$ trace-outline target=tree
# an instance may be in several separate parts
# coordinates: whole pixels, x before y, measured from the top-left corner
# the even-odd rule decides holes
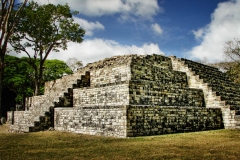
[[[53,80],[58,79],[66,75],[71,74],[73,73],[70,68],[65,62],[60,60],[55,59],[53,60],[47,60],[44,65],[43,82],[44,80],[44,82]]]
[[[240,40],[236,39],[226,42],[226,43],[224,47],[224,53],[227,58],[230,58],[231,62],[228,62],[231,64],[229,68],[226,73],[230,76],[229,77],[237,83],[240,83]]]
[[[14,92],[17,96],[15,99],[16,103],[24,105],[25,103],[25,98],[33,95],[34,83],[33,85],[34,76],[32,67],[29,65],[27,61],[29,59],[26,57],[19,58],[12,56],[6,55],[5,58],[5,62],[6,66],[4,69],[4,77],[3,83],[4,87],[9,89],[9,90]]]
[[[40,95],[40,86],[43,80],[43,74],[44,64],[47,58],[52,51],[57,52],[61,49],[66,50],[67,48],[67,43],[71,41],[73,42],[80,43],[84,40],[82,38],[86,32],[80,27],[80,25],[74,22],[72,16],[79,12],[72,12],[67,4],[65,5],[58,5],[56,6],[52,4],[39,5],[35,2],[30,2],[28,6],[26,6],[24,12],[21,16],[21,25],[15,28],[15,32],[12,37],[10,42],[17,53],[23,52],[26,53],[29,58],[29,64],[34,68],[35,78],[35,86],[34,95]],[[39,63],[35,62],[39,61]]]
[[[232,65],[226,73],[230,78],[232,80],[236,83],[240,84],[240,63],[232,62]]]
[[[234,39],[234,40],[226,42],[226,43],[224,47],[224,54],[233,61],[236,61],[234,62],[240,63],[240,40],[236,39]]]
[[[83,67],[83,65],[82,61],[78,60],[77,58],[73,57],[74,58],[69,58],[66,62],[67,65],[71,68],[72,72],[76,72],[78,69]]]
[[[14,92],[17,96],[16,96],[15,100],[18,104],[22,104],[24,106],[25,102],[25,98],[28,97],[32,96],[34,93],[34,69],[29,65],[28,61],[28,57],[17,58],[17,57],[6,55],[5,60],[6,66],[4,70],[4,73],[5,77],[3,83],[4,87],[9,89],[9,90]],[[54,80],[60,78],[65,75],[67,74],[71,74],[72,72],[71,70],[64,61],[58,60],[46,60],[44,67],[43,78],[43,82],[40,86],[40,90],[43,94],[44,82]],[[39,64],[39,61],[35,62]]]
[[[236,63],[234,62],[229,62],[225,60],[226,61],[212,63],[208,65],[216,68],[217,68],[221,71],[225,73],[230,70],[230,68]]]
[[[2,111],[2,106],[1,108],[2,102],[2,96],[3,72],[5,64],[4,65],[4,60],[7,50],[8,42],[14,31],[13,31],[16,26],[18,26],[19,22],[19,14],[21,11],[25,6],[28,0],[24,0],[23,3],[19,4],[17,4],[16,5],[15,0],[1,0],[0,17],[0,60],[0,119],[2,115],[1,109]]]

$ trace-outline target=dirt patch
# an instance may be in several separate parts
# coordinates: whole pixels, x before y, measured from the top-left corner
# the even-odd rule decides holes
[[[9,125],[5,124],[1,125],[0,126],[0,133],[7,133],[9,129]]]

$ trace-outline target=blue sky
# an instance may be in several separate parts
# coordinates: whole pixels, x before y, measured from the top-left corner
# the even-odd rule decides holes
[[[65,61],[69,58],[76,57],[85,64],[116,55],[133,54],[162,54],[167,56],[174,55],[178,57],[182,57],[194,60],[198,59],[213,62],[224,60],[223,51],[223,47],[225,42],[236,38],[240,39],[240,0],[67,0],[38,0],[39,3],[65,4],[67,2],[72,9],[81,12],[73,19],[78,23],[86,30],[86,34],[84,38],[84,42],[80,44],[72,43],[68,43],[68,50],[50,54],[49,59],[60,59]]]

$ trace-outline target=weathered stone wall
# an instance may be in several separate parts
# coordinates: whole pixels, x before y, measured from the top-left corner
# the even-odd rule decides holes
[[[126,137],[126,126],[127,121],[126,116],[126,106],[94,106],[90,107],[85,107],[63,108],[55,108],[54,119],[55,124],[54,125],[55,130],[62,131],[66,131],[70,132],[87,134],[94,135],[100,135],[118,137]]]
[[[219,129],[223,128],[222,114],[220,109],[215,109],[191,107],[182,107],[184,106],[178,107],[174,106],[170,107],[162,106],[154,106],[146,105],[138,106],[130,105],[127,109],[127,137],[138,136],[143,136],[156,135],[174,133],[188,132]]]
[[[135,65],[140,66],[138,65],[147,66],[154,66],[164,69],[164,68],[167,69],[172,70],[172,68],[171,59],[168,57],[160,55],[152,54],[154,55],[145,55],[139,56],[141,55],[136,55],[132,56],[131,67],[132,69],[132,66],[137,66]]]
[[[131,81],[129,87],[129,94],[130,104],[135,105],[150,105],[171,106],[190,106],[201,107],[205,107],[204,97],[203,94],[202,90],[198,89],[186,88],[181,88],[173,84],[171,85],[165,85],[160,82],[148,81]]]
[[[29,126],[34,126],[32,119],[32,115],[30,111],[15,111],[13,115],[12,112],[8,112],[8,118],[9,124],[13,124],[14,122],[14,124],[11,128],[10,130],[20,132],[29,132]]]
[[[117,85],[114,85],[102,87],[92,88],[73,89],[73,97],[74,107],[101,106],[107,106],[112,105],[110,106],[119,105],[128,105],[129,103],[129,85],[127,84],[121,84]]]
[[[128,105],[129,103],[129,87],[128,83],[131,78],[130,64],[118,65],[115,64],[109,67],[101,68],[100,68],[96,70],[95,69],[91,70],[90,75],[90,87],[81,88],[73,90],[73,101],[74,107],[78,106],[82,106],[82,107],[99,105],[103,106],[104,105]]]
[[[91,80],[90,85],[92,87],[103,87],[107,85],[115,85],[121,83],[127,83],[131,78],[131,74],[130,65],[123,65],[119,66],[112,66],[107,68],[103,68],[96,70],[92,70],[90,73]]]
[[[154,66],[150,64],[144,63],[136,63],[134,66],[132,63],[131,68],[131,80],[139,80],[152,81],[156,81],[158,82],[162,85],[173,85],[181,87],[188,87],[188,84],[187,77],[186,73],[177,71],[173,71],[172,69],[159,67],[160,66]],[[168,62],[167,64],[169,65]]]
[[[104,106],[86,107],[64,108],[56,108],[54,117],[55,127],[56,130],[95,135],[99,135],[119,137],[125,137],[144,136],[165,134],[174,133],[188,132],[208,130],[219,129],[223,128],[222,114],[220,109],[199,108],[193,107],[159,106],[149,106],[151,105],[139,106],[129,105],[127,106]]]
[[[186,73],[172,70],[172,64],[170,58],[158,55],[153,55],[151,56],[147,56],[143,58],[139,57],[137,58],[133,58],[131,65],[131,80],[129,86],[130,93],[129,94],[130,100],[130,104],[135,105],[145,105],[180,106],[188,106],[205,107],[204,97],[202,90],[189,88],[188,85],[187,77]]]

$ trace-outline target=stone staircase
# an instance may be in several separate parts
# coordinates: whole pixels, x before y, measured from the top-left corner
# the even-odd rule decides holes
[[[32,132],[48,130],[50,127],[54,127],[54,108],[59,107],[73,107],[73,89],[78,88],[89,87],[90,85],[90,72],[86,71],[85,75],[81,75],[81,79],[77,79],[77,83],[72,84],[72,88],[67,88],[67,91],[63,91],[62,95],[57,98],[53,97],[49,95],[45,95],[30,97],[28,104],[28,106],[30,106],[28,111],[22,111],[15,113],[17,118],[16,120],[13,116],[13,120],[10,123],[12,124],[10,128],[11,131],[24,132]],[[58,99],[58,101],[55,100]]]
[[[40,120],[34,121],[34,125],[33,126],[29,126],[29,132],[33,132],[40,131],[48,130],[50,127],[54,127],[54,109],[53,107],[49,107],[49,111],[45,112],[44,116],[39,116],[38,119]]]
[[[233,129],[237,128],[240,129],[240,85],[238,85],[229,80],[227,76],[216,68],[208,66],[182,58],[180,59],[175,57],[171,57],[172,62],[173,70],[184,72],[187,74],[189,86],[191,88],[195,88],[202,89],[204,93],[205,101],[207,108],[221,108],[223,116],[224,126],[226,128]]]

